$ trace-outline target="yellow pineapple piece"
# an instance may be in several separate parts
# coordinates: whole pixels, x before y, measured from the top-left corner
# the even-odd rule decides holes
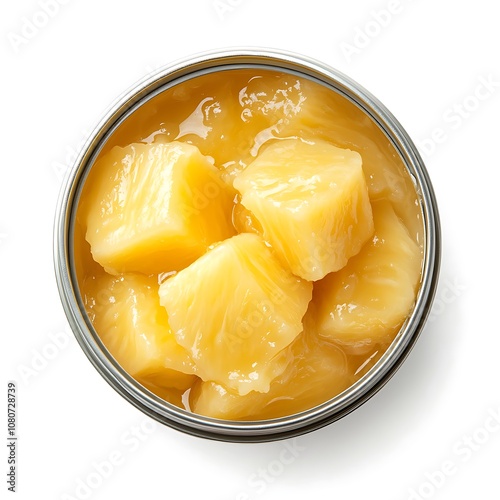
[[[366,244],[358,255],[349,260],[348,264],[340,271],[329,275],[315,285],[313,304],[310,310],[315,318],[317,331],[319,335],[342,344],[349,345],[352,352],[368,351],[373,343],[390,341],[410,312],[415,300],[416,291],[420,278],[422,258],[420,249],[410,237],[406,228],[396,215],[390,203],[385,201],[373,203],[373,211],[375,230],[372,240]]]
[[[288,353],[284,350],[302,330],[302,320],[312,295],[312,285],[294,276],[282,266],[261,238],[255,234],[245,233],[233,237],[217,245],[188,267],[162,283],[159,290],[160,302],[168,312],[170,325],[179,344],[188,351],[196,367],[196,373],[200,378],[224,384],[243,395],[252,390],[263,392],[268,391],[270,382],[284,370],[290,360]]]
[[[82,216],[94,259],[113,275],[122,272],[141,272],[147,274],[166,272],[184,268],[205,252],[209,245],[233,235],[234,231],[230,220],[233,195],[221,180],[217,169],[194,146],[174,142],[154,145],[133,144],[124,148],[115,147],[93,167],[83,200]]]
[[[158,295],[158,285],[155,279],[138,274],[134,275],[111,276],[102,272],[101,275],[89,277],[84,281],[81,291],[88,316],[100,338],[110,353],[126,372],[144,384],[152,384],[165,388],[185,391],[195,380],[195,367],[187,352],[177,343],[168,323],[168,317],[164,308],[160,305]]]
[[[211,417],[233,420],[261,420],[291,415],[314,407],[334,397],[351,385],[354,379],[348,371],[345,354],[337,346],[322,341],[308,332],[303,332],[294,342],[290,348],[294,358],[285,371],[271,383],[269,391],[265,393],[251,392],[244,396],[238,395],[235,391],[215,382],[197,382],[190,394],[190,406],[195,413]]]
[[[262,226],[264,239],[270,243],[281,259],[295,275],[311,281],[319,280],[329,273],[341,269],[350,257],[358,253],[362,246],[373,233],[373,223],[371,209],[359,154],[351,151],[337,148],[323,141],[307,143],[297,139],[277,141],[269,146],[234,180],[234,187],[242,194],[242,205],[252,212]]]

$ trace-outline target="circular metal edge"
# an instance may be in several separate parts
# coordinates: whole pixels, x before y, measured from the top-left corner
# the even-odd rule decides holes
[[[205,438],[235,442],[265,442],[298,436],[325,426],[347,415],[369,399],[384,386],[402,364],[415,344],[428,316],[438,281],[441,250],[440,224],[436,199],[425,165],[414,144],[394,116],[373,96],[361,86],[342,73],[318,61],[285,51],[256,48],[234,48],[236,49],[208,52],[168,65],[140,81],[116,100],[96,127],[82,149],[60,192],[54,226],[54,260],[56,279],[64,310],[76,338],[86,355],[105,380],[119,393],[141,411],[160,422],[185,433]],[[259,67],[290,72],[319,81],[340,93],[366,112],[387,136],[401,156],[406,168],[417,182],[416,190],[421,202],[425,237],[422,281],[413,313],[383,357],[367,375],[337,397],[314,408],[289,417],[264,421],[228,421],[199,416],[178,408],[149,393],[130,377],[106,352],[87,318],[80,313],[82,305],[73,286],[74,277],[69,267],[72,236],[69,232],[71,210],[77,188],[93,158],[103,144],[109,131],[136,105],[140,105],[170,84],[178,83],[179,79],[190,78],[201,72],[218,71],[222,65],[227,68],[248,67]]]

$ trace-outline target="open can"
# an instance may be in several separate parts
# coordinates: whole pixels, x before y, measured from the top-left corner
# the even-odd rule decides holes
[[[408,355],[423,328],[431,307],[438,280],[440,255],[440,233],[438,212],[434,193],[424,164],[414,144],[397,120],[377,99],[350,78],[320,62],[296,54],[259,49],[235,49],[204,54],[167,66],[148,77],[118,99],[94,130],[81,151],[62,188],[56,214],[54,252],[56,278],[62,303],[70,325],[78,342],[91,362],[109,384],[127,400],[146,414],[164,424],[193,435],[225,441],[248,442],[270,441],[296,436],[322,427],[348,414],[370,398],[388,381]],[[307,411],[278,419],[257,421],[232,421],[209,418],[189,412],[167,402],[151,393],[124,371],[103,345],[86,314],[76,277],[73,242],[76,209],[83,184],[97,156],[112,134],[123,121],[149,100],[179,83],[212,72],[244,68],[285,72],[315,81],[341,95],[358,107],[377,125],[395,149],[413,182],[422,213],[423,231],[423,261],[420,285],[413,310],[382,357],[362,378],[336,397]]]

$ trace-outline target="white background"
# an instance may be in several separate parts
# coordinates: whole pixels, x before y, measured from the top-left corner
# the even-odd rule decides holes
[[[491,0],[461,1],[399,0],[328,1],[310,0],[191,0],[124,2],[116,0],[60,0],[47,19],[38,0],[3,2],[1,20],[2,89],[0,192],[0,302],[2,310],[1,348],[4,397],[1,407],[6,408],[6,381],[18,381],[18,493],[20,499],[200,498],[216,500],[290,498],[378,499],[382,500],[500,498],[500,426],[490,415],[500,412],[498,252],[499,209],[500,75],[498,15]],[[68,330],[55,283],[52,260],[52,224],[63,170],[111,101],[154,68],[200,51],[237,45],[276,47],[312,56],[350,75],[378,97],[395,115],[420,146],[436,190],[442,218],[443,256],[441,279],[433,316],[408,360],[384,389],[347,418],[288,444],[296,448],[294,459],[282,465],[284,442],[251,445],[218,443],[188,436],[150,421],[112,390],[91,365]],[[2,499],[6,491],[7,447],[0,454]],[[111,458],[117,459],[112,471],[94,469]],[[376,14],[390,7],[394,13],[384,19]],[[0,436],[6,435],[6,418],[2,417]],[[429,142],[433,135],[441,141],[432,149]],[[31,20],[45,26],[25,28]],[[135,426],[144,427],[139,436],[134,438]],[[478,87],[488,79],[490,88]],[[80,485],[91,482],[90,491]]]

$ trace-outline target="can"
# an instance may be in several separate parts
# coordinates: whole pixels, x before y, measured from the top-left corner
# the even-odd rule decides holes
[[[54,258],[56,279],[63,307],[72,330],[83,351],[108,383],[127,400],[143,412],[163,424],[192,435],[224,441],[245,442],[264,442],[292,437],[320,428],[345,416],[372,397],[392,376],[409,354],[423,328],[431,307],[438,281],[441,247],[439,216],[435,195],[424,163],[411,139],[393,115],[373,96],[356,82],[338,71],[318,61],[299,55],[281,51],[262,49],[233,49],[202,54],[165,67],[145,79],[124,94],[114,103],[95,129],[80,152],[62,188],[56,213],[54,233]],[[242,68],[267,69],[290,73],[317,81],[351,101],[376,123],[395,148],[413,181],[423,214],[423,262],[421,282],[413,311],[383,356],[367,374],[338,396],[316,407],[298,414],[271,420],[257,421],[229,421],[210,418],[188,412],[162,400],[145,389],[122,369],[108,353],[87,317],[76,279],[73,251],[73,236],[76,206],[85,178],[95,159],[111,134],[136,109],[156,95],[178,83],[209,72]]]

